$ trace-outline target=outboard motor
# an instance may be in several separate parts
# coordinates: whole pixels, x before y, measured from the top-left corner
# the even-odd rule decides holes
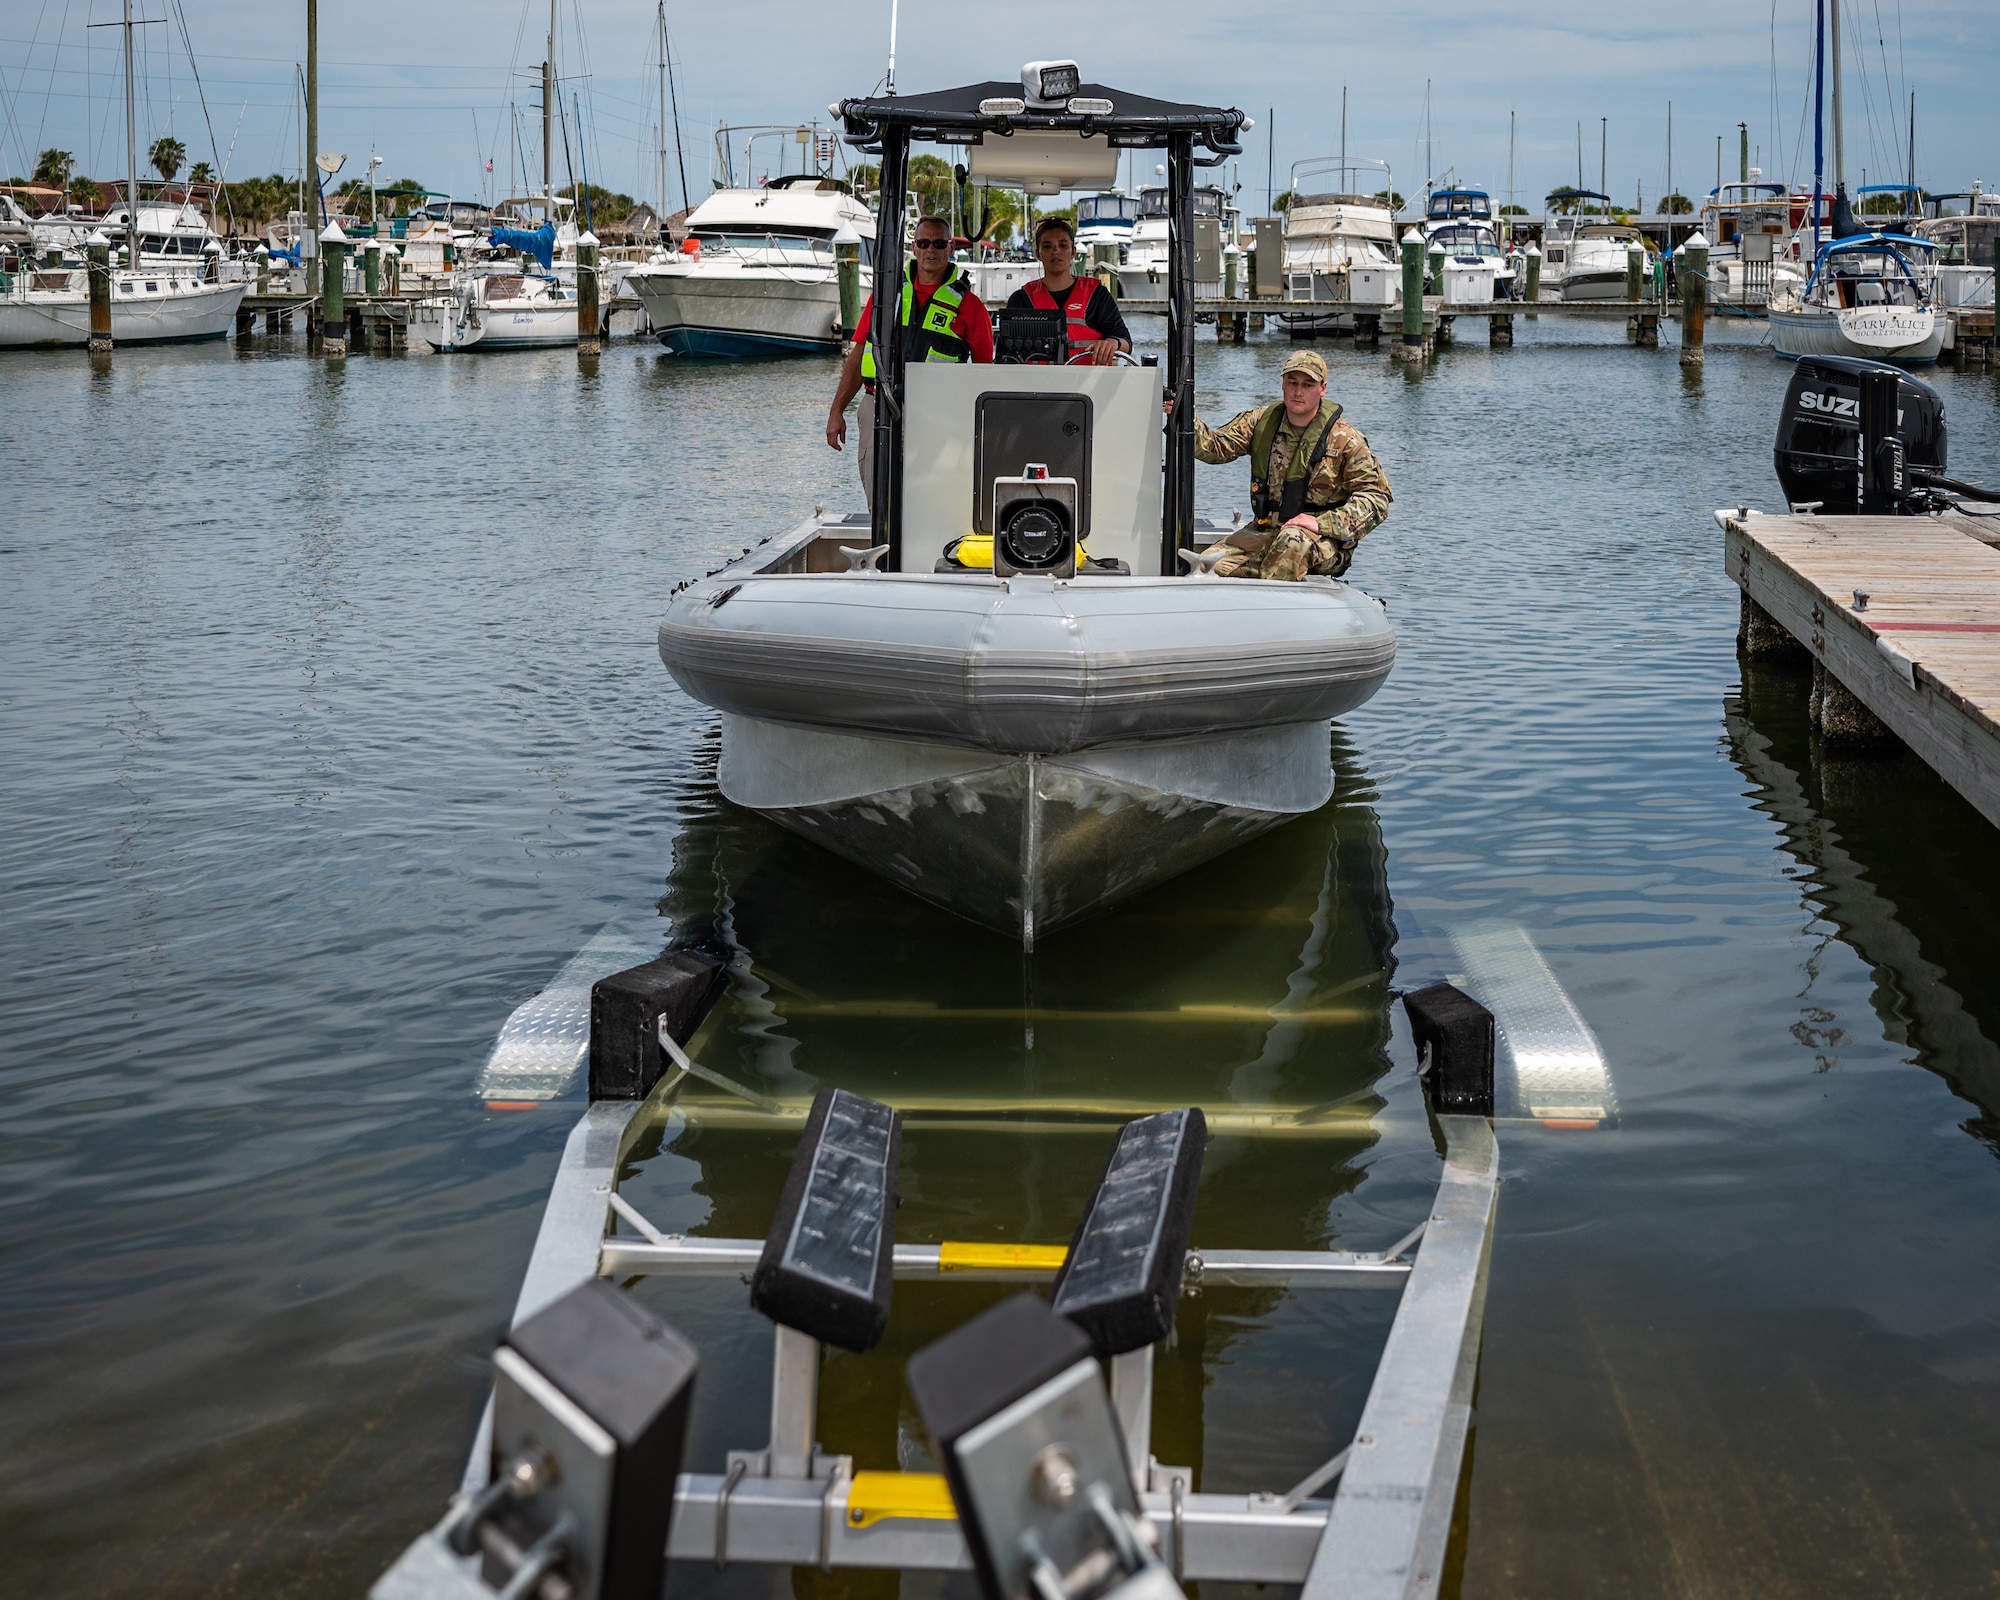
[[[1891,365],[1848,357],[1810,356],[1798,360],[1782,408],[1774,452],[1776,471],[1788,503],[1795,511],[1809,507],[1827,515],[1883,515],[1920,513],[1932,509],[1931,484],[1962,489],[1941,475],[1948,459],[1943,403],[1935,390]]]

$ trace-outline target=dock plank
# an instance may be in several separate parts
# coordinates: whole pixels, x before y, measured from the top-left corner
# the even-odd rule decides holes
[[[1982,519],[1954,515],[1932,518],[1765,516],[1752,513],[1728,517],[1724,561],[1730,577],[1818,659],[1837,679],[1988,819],[2000,826],[2000,556]],[[1857,592],[1867,597],[1865,608],[1857,609]]]

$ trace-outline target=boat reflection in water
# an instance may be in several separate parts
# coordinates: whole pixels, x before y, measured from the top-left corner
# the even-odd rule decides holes
[[[1972,1130],[1990,1146],[2000,1143],[2000,993],[1992,979],[1992,907],[2000,898],[2000,838],[1971,807],[1906,748],[1851,756],[1823,750],[1808,721],[1809,671],[1776,664],[1745,660],[1742,691],[1724,714],[1733,761],[1755,788],[1756,804],[1780,824],[1785,849],[1808,871],[1803,883],[1808,903],[1875,972],[1873,1002],[1886,1034],[1980,1109]],[[1815,1025],[1810,990],[1804,1024]]]
[[[1066,1243],[1119,1124],[1157,1109],[1200,1105],[1211,1130],[1193,1242],[1244,1248],[1385,1248],[1424,1215],[1436,1182],[1437,1158],[1405,1063],[1388,1081],[1394,924],[1372,786],[1349,749],[1336,743],[1337,801],[1023,954],[1015,940],[928,905],[749,812],[719,802],[684,826],[662,910],[684,928],[711,925],[734,962],[730,991],[688,1049],[702,1067],[780,1104],[778,1117],[692,1079],[637,1146],[620,1192],[662,1228],[721,1237],[760,1238],[768,1228],[811,1095],[828,1083],[891,1103],[905,1116],[898,1241]],[[1157,1457],[1197,1468],[1197,1486],[1251,1488],[1291,1482],[1350,1438],[1398,1297],[1361,1292],[1306,1296],[1213,1286],[1182,1298],[1175,1346],[1160,1353]],[[922,1430],[904,1411],[902,1368],[911,1352],[1019,1286],[901,1280],[886,1341],[862,1357],[829,1351],[821,1388],[820,1443],[870,1469],[924,1466]],[[638,1286],[723,1368],[705,1394],[735,1396],[702,1419],[689,1466],[700,1471],[762,1426],[770,1334],[736,1281],[677,1279]],[[1254,1337],[1271,1359],[1236,1363],[1230,1348]]]

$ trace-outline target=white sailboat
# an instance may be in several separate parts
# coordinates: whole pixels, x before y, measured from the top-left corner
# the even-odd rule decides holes
[[[875,218],[840,179],[813,173],[781,175],[758,188],[725,188],[709,196],[687,219],[687,238],[679,252],[658,252],[652,261],[632,268],[624,282],[640,301],[662,343],[677,355],[720,359],[837,353],[846,330],[841,329],[835,238],[844,228],[860,239],[864,297],[870,285],[876,236]]]
[[[110,270],[112,344],[166,343],[211,339],[225,335],[250,284],[214,281],[222,248],[197,215],[199,231],[187,224],[185,208],[141,207],[138,192],[130,0],[124,1],[127,176],[125,205],[113,215],[123,226],[128,265]],[[66,262],[61,267],[0,274],[0,348],[85,346],[90,339],[89,270]],[[111,249],[111,236],[99,229],[77,243]],[[192,255],[181,248],[183,241],[202,241]]]
[[[490,265],[455,275],[451,292],[417,301],[411,311],[412,323],[427,345],[441,353],[574,347],[579,337],[576,290],[552,275]]]
[[[1934,362],[1940,351],[1946,326],[1935,304],[1938,245],[1932,240],[1897,234],[1863,232],[1854,226],[1845,191],[1839,6],[1833,7],[1830,56],[1827,47],[1827,6],[1818,0],[1814,46],[1820,63],[1831,62],[1835,197],[1833,212],[1835,239],[1818,241],[1823,145],[1819,101],[1815,95],[1814,253],[1812,274],[1803,289],[1774,296],[1769,308],[1773,350],[1784,357],[1841,356],[1904,363]]]

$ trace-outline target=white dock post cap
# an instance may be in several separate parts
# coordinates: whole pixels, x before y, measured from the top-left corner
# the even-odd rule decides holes
[[[1542,254],[1537,243],[1530,242],[1525,253],[1539,258]]]
[[[1710,248],[1710,243],[1701,232],[1698,230],[1683,242],[1682,248],[1706,250]]]
[[[1403,244],[1413,243],[1423,244],[1423,238],[1418,228],[1411,226],[1406,232],[1402,240]]]
[[[599,245],[599,241],[595,233],[587,229],[584,233],[579,236],[576,242],[579,247]]]
[[[349,242],[347,237],[336,222],[331,222],[318,236],[320,242],[331,244],[344,244]]]
[[[111,242],[107,234],[100,228],[94,228],[86,237],[85,242],[87,246],[108,246]]]
[[[861,241],[861,237],[850,221],[844,218],[830,240],[835,246],[848,245],[858,245]]]

